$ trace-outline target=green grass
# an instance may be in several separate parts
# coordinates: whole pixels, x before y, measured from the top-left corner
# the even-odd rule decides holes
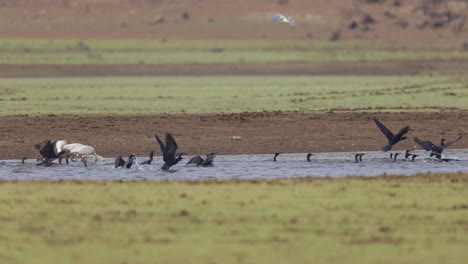
[[[209,181],[181,182],[177,181],[99,182],[65,181],[61,182],[0,182],[0,220],[2,224],[0,231],[0,259],[2,263],[182,263],[439,263],[464,263],[468,257],[466,246],[468,242],[468,174],[447,174],[394,177],[321,179],[308,178],[259,181]]]
[[[411,110],[421,110],[437,108],[467,109],[468,79],[460,77],[436,76],[407,76],[387,77],[377,76],[373,77],[365,76],[356,77],[348,76],[281,76],[241,77],[128,77],[64,78],[24,78],[20,79],[8,78],[1,79],[0,90],[0,114],[33,114],[66,113],[87,114],[110,113],[178,113],[183,112],[194,113],[286,110],[361,110],[385,108],[389,110],[407,108]]]
[[[105,40],[89,39],[85,40],[37,39],[0,39],[0,63],[6,64],[126,64],[145,63],[149,64],[206,63],[266,63],[291,62],[358,61],[404,60],[425,59],[468,59],[468,53],[451,47],[399,46],[353,42],[293,41],[270,41],[196,40],[187,41],[177,40],[172,41],[148,40]]]

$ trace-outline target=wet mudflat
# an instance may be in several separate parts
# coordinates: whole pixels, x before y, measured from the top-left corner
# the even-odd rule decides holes
[[[413,162],[403,160],[402,155],[398,156],[396,163],[389,157],[389,153],[370,151],[365,152],[361,162],[355,162],[354,157],[356,152],[332,152],[314,153],[310,162],[306,160],[306,153],[284,153],[279,155],[275,163],[271,154],[232,155],[217,155],[214,167],[197,167],[185,165],[190,156],[177,165],[173,166],[171,172],[164,172],[159,169],[163,163],[162,157],[156,157],[151,165],[137,165],[129,169],[114,168],[114,158],[107,158],[102,162],[95,162],[89,161],[87,168],[80,162],[72,162],[68,165],[37,166],[35,160],[27,160],[23,166],[19,160],[6,160],[0,161],[0,180],[140,180],[192,180],[215,179],[269,179],[303,177],[334,177],[357,176],[376,176],[385,174],[406,175],[412,175],[420,173],[435,173],[468,172],[468,149],[452,149],[446,151],[445,157],[453,160],[446,162],[440,162],[430,159],[427,151],[414,151],[418,156]],[[139,157],[138,163],[144,161],[147,157]]]

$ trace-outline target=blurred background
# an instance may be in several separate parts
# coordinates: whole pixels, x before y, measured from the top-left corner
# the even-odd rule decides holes
[[[35,38],[130,38],[164,40],[206,39],[255,40],[362,40],[398,44],[421,44],[442,45],[460,49],[468,49],[466,34],[467,30],[468,1],[464,0],[266,0],[249,1],[231,0],[15,0],[1,0],[0,5],[0,37]],[[290,31],[287,24],[278,25],[267,22],[278,12],[294,18],[298,26],[296,31]]]
[[[0,0],[0,75],[3,84],[0,88],[0,98],[4,103],[0,113],[83,113],[136,112],[140,113],[179,112],[229,112],[270,110],[389,109],[466,109],[468,60],[467,16],[468,0],[259,0],[255,1],[213,0]],[[293,31],[288,23],[269,22],[278,12],[296,20],[297,26]],[[202,80],[181,77],[207,77]],[[88,77],[106,77],[101,79]]]

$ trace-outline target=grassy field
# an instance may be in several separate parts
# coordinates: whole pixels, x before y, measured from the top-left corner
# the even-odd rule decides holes
[[[70,113],[82,114],[111,113],[177,113],[230,112],[276,110],[334,110],[347,109],[360,110],[385,108],[389,110],[396,109],[423,110],[439,108],[467,109],[468,79],[460,77],[438,76],[404,76],[388,77],[376,76],[372,77],[334,76],[267,76],[259,77],[106,77],[84,78],[25,78],[19,79],[7,78],[1,79],[0,92],[1,107],[0,114],[27,114]]]
[[[313,178],[249,181],[203,181],[189,182],[141,181],[124,183],[71,181],[59,182],[0,182],[0,218],[2,225],[0,232],[0,261],[4,263],[254,263],[464,263],[468,257],[466,249],[468,242],[468,174],[428,175],[408,177],[392,177],[323,179]]]
[[[400,46],[385,44],[374,44],[363,42],[271,41],[220,41],[200,40],[194,41],[126,40],[105,40],[89,39],[85,40],[53,39],[0,39],[0,64],[131,64],[140,63],[155,64],[178,63],[259,63],[292,62],[360,61],[402,60],[429,59],[468,59],[468,52],[450,47],[435,47],[417,45],[409,46]]]

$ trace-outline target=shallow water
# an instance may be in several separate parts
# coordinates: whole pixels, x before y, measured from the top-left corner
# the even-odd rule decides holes
[[[185,162],[189,160],[190,156],[186,157],[182,162],[172,167],[174,172],[164,172],[159,169],[162,164],[162,157],[156,157],[151,165],[141,165],[130,169],[114,168],[114,158],[107,158],[102,162],[88,162],[88,167],[84,167],[81,162],[72,162],[68,165],[37,166],[35,160],[27,160],[25,165],[20,164],[20,160],[6,160],[0,161],[0,180],[48,180],[71,179],[106,180],[132,180],[141,179],[156,180],[179,179],[265,179],[299,177],[309,176],[314,177],[373,176],[388,174],[410,175],[427,172],[437,173],[448,172],[468,172],[468,149],[452,149],[444,151],[444,157],[456,159],[460,161],[440,162],[429,160],[429,153],[424,151],[413,151],[420,156],[413,162],[399,160],[393,163],[389,157],[389,153],[377,152],[364,152],[363,161],[359,163],[354,162],[354,152],[315,153],[311,162],[306,162],[305,153],[285,153],[278,156],[278,161],[274,163],[272,154],[252,155],[221,155],[217,156],[213,167],[193,167],[185,166]],[[144,161],[145,157],[140,157],[138,161]]]

